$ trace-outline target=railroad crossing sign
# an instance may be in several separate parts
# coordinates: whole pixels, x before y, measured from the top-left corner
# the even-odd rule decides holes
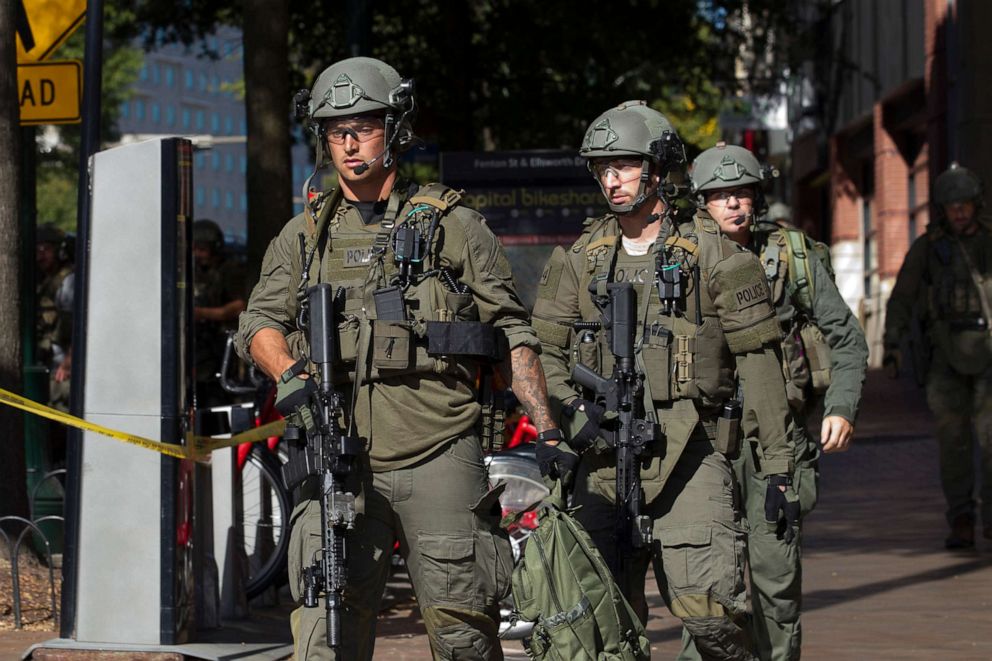
[[[82,23],[85,17],[86,0],[13,0],[17,3],[16,16],[16,38],[17,60],[19,64],[38,62],[48,59]]]
[[[18,90],[20,106],[20,122],[21,126],[45,124],[64,124],[79,123],[81,119],[80,109],[81,89],[81,67],[79,62],[74,60],[18,64]]]

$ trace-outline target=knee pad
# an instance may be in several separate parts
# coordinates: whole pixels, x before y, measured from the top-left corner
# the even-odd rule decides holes
[[[705,617],[683,619],[684,628],[691,634],[696,647],[704,661],[729,660],[735,660],[749,661],[755,658],[751,651],[750,644],[746,632],[728,617]]]
[[[497,635],[498,626],[494,620],[484,613],[458,608],[439,606],[434,606],[423,609],[422,613],[429,635],[431,644],[435,657],[446,661],[487,661],[498,656],[497,652],[500,648]]]

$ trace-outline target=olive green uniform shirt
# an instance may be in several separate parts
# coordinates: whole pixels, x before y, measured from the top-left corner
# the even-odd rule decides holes
[[[824,416],[838,415],[853,423],[857,416],[867,369],[868,349],[863,330],[839,292],[830,274],[819,258],[811,251],[807,251],[812,279],[812,310],[800,310],[798,302],[791,300],[783,283],[793,275],[787,271],[791,268],[783,249],[780,272],[774,282],[769,283],[777,316],[787,330],[791,326],[797,314],[803,315],[822,332],[830,348],[830,383],[824,396]],[[767,248],[770,243],[777,241],[780,230],[763,231],[760,225],[749,247],[765,265]]]
[[[992,353],[978,290],[969,269],[969,260],[963,258],[962,249],[966,251],[971,263],[985,281],[986,296],[992,295],[992,288],[987,279],[992,269],[992,237],[987,222],[982,221],[974,235],[958,239],[947,230],[932,223],[925,234],[913,242],[901,268],[887,305],[884,345],[887,349],[898,348],[903,337],[908,335],[914,308],[918,311],[926,327],[930,343],[948,364],[961,374],[979,374],[992,364]]]
[[[370,383],[363,381],[354,401],[353,423],[358,434],[367,440],[373,470],[378,472],[409,466],[437,451],[448,442],[472,432],[480,415],[473,370],[462,369],[440,374],[421,373],[382,378]],[[481,322],[493,324],[505,332],[510,350],[523,345],[540,351],[540,345],[529,323],[529,314],[516,293],[508,260],[499,242],[479,213],[462,206],[454,206],[444,214],[433,247],[439,251],[439,259],[470,292],[460,308]],[[248,360],[251,340],[261,328],[272,328],[285,335],[295,358],[304,351],[302,336],[296,328],[290,297],[295,297],[297,284],[292,275],[291,262],[300,259],[299,234],[314,234],[314,221],[303,214],[292,219],[271,243],[264,258],[259,281],[240,320],[238,351]],[[363,280],[370,269],[361,252],[371,246],[380,228],[379,223],[366,225],[357,209],[344,201],[340,205],[319,265],[311,268],[311,285],[317,279],[335,284],[335,279]],[[361,296],[353,297],[349,292],[346,313],[366,317]],[[405,201],[396,217],[398,222],[407,217],[413,206]],[[384,256],[391,263],[393,256],[391,248]],[[391,195],[402,194],[397,186]]]
[[[733,397],[732,374],[735,367],[743,381],[745,407],[743,423],[746,430],[759,439],[763,454],[763,471],[768,474],[789,473],[792,469],[792,454],[789,445],[791,418],[784,395],[784,381],[776,347],[780,336],[768,298],[767,287],[755,258],[718,232],[711,220],[708,225],[697,227],[691,222],[680,224],[671,236],[695,231],[703,248],[698,255],[702,284],[706,289],[703,301],[707,337],[721,336],[717,346],[707,348],[697,335],[696,372],[719,373],[725,392],[722,396],[701,396],[660,406],[657,410],[668,440],[663,479],[674,465],[697,421],[713,422],[725,400]],[[534,310],[534,323],[543,344],[542,359],[553,407],[558,408],[580,396],[570,377],[571,368],[584,350],[571,326],[574,322],[600,320],[589,302],[588,284],[609,250],[618,250],[615,269],[634,269],[634,273],[614,274],[614,280],[648,281],[647,289],[636,285],[640,310],[639,318],[644,320],[644,291],[656,298],[653,262],[626,256],[620,244],[621,230],[615,216],[587,221],[587,230],[569,250],[556,249],[543,273]],[[688,428],[678,430],[680,416],[688,422]],[[564,429],[569,430],[569,421],[565,415],[560,419]],[[713,330],[712,324],[718,324],[720,331]]]

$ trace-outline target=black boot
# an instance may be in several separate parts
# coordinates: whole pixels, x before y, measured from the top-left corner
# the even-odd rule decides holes
[[[974,530],[975,522],[973,515],[958,515],[951,523],[951,531],[949,535],[945,540],[945,548],[949,550],[958,550],[973,549],[975,545],[975,534]]]

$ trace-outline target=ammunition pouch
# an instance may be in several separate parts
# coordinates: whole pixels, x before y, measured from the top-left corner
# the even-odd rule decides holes
[[[813,393],[818,396],[825,394],[831,382],[831,358],[829,344],[819,328],[812,324],[808,324],[801,327],[800,334],[809,369],[810,381]]]

